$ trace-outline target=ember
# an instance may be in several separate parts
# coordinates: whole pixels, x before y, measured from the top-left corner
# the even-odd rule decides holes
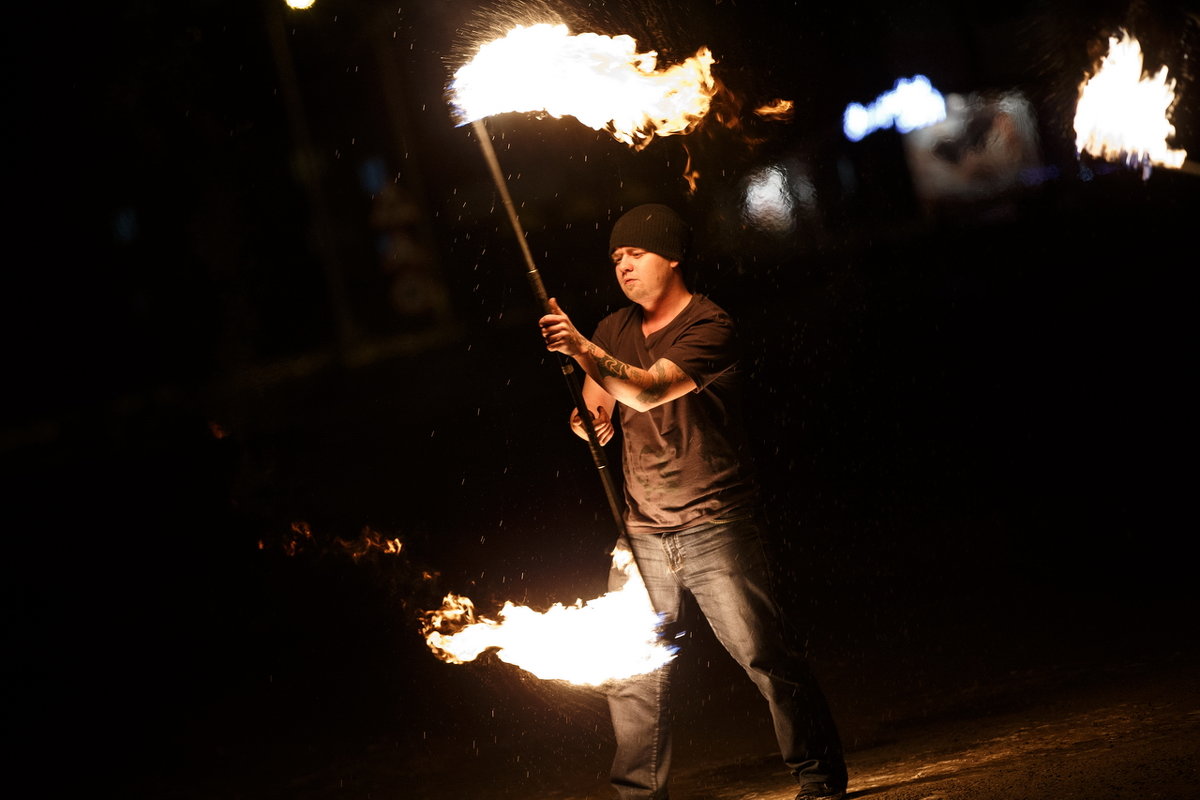
[[[766,119],[776,119],[786,121],[790,120],[794,111],[794,102],[790,100],[786,100],[778,98],[769,103],[764,105],[756,109],[754,113],[759,116]]]
[[[681,63],[658,71],[656,51],[637,53],[637,42],[628,35],[608,36],[592,33],[572,35],[564,25],[516,26],[504,37],[482,45],[474,58],[456,72],[450,88],[459,125],[507,112],[531,112],[556,117],[571,116],[593,129],[609,131],[616,139],[639,150],[646,146],[654,137],[689,133],[707,113],[717,86],[710,69],[715,60],[707,47]]]
[[[1143,71],[1143,54],[1137,39],[1122,33],[1109,38],[1109,51],[1101,60],[1095,73],[1082,83],[1074,121],[1077,151],[1111,161],[1123,161],[1132,166],[1142,168],[1144,178],[1152,164],[1181,169],[1186,158],[1186,151],[1171,149],[1166,142],[1176,133],[1170,117],[1176,103],[1175,84],[1164,65],[1153,77]]]
[[[585,603],[581,600],[570,606],[556,604],[544,613],[506,601],[496,620],[477,618],[471,598],[448,593],[441,608],[425,613],[423,634],[429,647],[438,657],[451,664],[463,664],[494,648],[499,659],[524,669],[539,678],[561,680],[578,685],[595,686],[654,670],[672,659],[677,649],[661,640],[659,618],[649,604],[648,597],[629,550],[620,546],[613,552],[613,564],[628,577],[622,588]]]
[[[403,549],[403,542],[397,537],[388,538],[383,536],[369,527],[364,527],[359,537],[353,540],[348,540],[338,537],[335,542],[350,555],[352,559],[356,561],[369,553],[376,551],[389,555],[400,554]]]

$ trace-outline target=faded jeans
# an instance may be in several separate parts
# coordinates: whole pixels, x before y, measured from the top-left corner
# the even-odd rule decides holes
[[[846,774],[839,736],[825,698],[802,655],[789,646],[782,615],[772,596],[768,563],[760,536],[760,521],[750,518],[703,525],[675,533],[628,535],[648,593],[668,632],[677,627],[689,594],[704,615],[720,643],[745,670],[768,703],[782,759],[799,784],[823,781],[845,786]],[[610,778],[620,800],[667,800],[671,755],[669,692],[672,663],[653,672],[617,683],[609,690],[608,700],[617,745]],[[620,588],[626,576],[614,567],[609,578],[609,591]]]

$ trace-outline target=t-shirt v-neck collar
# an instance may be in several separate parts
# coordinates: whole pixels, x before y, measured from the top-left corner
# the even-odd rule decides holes
[[[651,339],[656,337],[668,330],[683,318],[686,313],[697,301],[700,295],[694,292],[689,299],[688,303],[680,309],[678,313],[658,329],[650,333],[644,333],[644,324],[645,322],[644,311],[639,309],[639,329],[642,333],[643,343],[649,347]]]

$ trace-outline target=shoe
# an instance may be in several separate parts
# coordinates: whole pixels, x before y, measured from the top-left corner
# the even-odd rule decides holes
[[[833,784],[822,782],[802,784],[800,791],[795,795],[795,800],[844,800],[846,793],[845,787],[839,788]]]

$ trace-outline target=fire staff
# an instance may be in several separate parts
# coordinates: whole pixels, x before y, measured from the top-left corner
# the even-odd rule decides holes
[[[795,798],[843,798],[848,779],[838,732],[824,695],[802,655],[791,643],[782,611],[773,596],[769,565],[761,539],[764,524],[760,496],[742,418],[737,336],[732,318],[707,296],[690,291],[682,271],[689,228],[670,206],[646,203],[620,216],[610,234],[609,251],[617,282],[632,303],[601,320],[590,340],[582,335],[553,298],[539,323],[547,348],[574,359],[585,372],[582,394],[601,445],[611,440],[619,424],[622,444],[625,538],[632,550],[653,604],[668,628],[677,625],[689,609],[697,606],[722,645],[745,670],[767,701],[783,760],[801,787]],[[610,780],[620,800],[666,800],[671,759],[668,693],[673,662],[645,675],[615,683],[607,695],[617,743]],[[586,440],[588,432],[576,408],[569,421],[573,430]],[[611,572],[609,591],[620,590],[625,573]]]

